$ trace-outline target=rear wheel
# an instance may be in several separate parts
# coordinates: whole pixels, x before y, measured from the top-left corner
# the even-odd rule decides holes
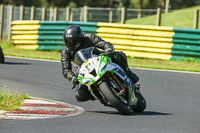
[[[108,82],[102,82],[99,87],[100,87],[100,89],[102,93],[105,97],[108,102],[110,102],[111,105],[118,110],[120,114],[125,115],[129,115],[133,113],[132,109],[123,103],[114,93],[110,88],[107,83]]]

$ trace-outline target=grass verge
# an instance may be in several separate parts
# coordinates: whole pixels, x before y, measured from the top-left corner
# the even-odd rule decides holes
[[[148,59],[132,58],[128,58],[128,60],[129,66],[143,68],[161,69],[170,70],[187,71],[196,72],[200,72],[200,63],[196,62],[184,61],[170,61],[164,60]]]
[[[159,69],[176,70],[185,71],[200,72],[200,62],[195,62],[194,60],[178,61],[170,61],[162,60],[150,59],[138,58],[134,58],[128,57],[128,62],[130,67],[135,67],[148,68]],[[1,44],[5,56],[13,56],[30,58],[43,59],[55,60],[59,61],[61,60],[60,51],[41,51],[29,50],[17,49],[10,43],[6,42],[2,42]]]
[[[7,56],[14,56],[19,57],[30,58],[43,59],[56,60],[60,60],[60,52],[58,51],[45,51],[29,50],[17,49],[9,42],[1,42],[1,46],[3,50],[4,55]]]
[[[28,99],[30,97],[26,94],[19,94],[16,92],[10,91],[0,90],[0,110],[10,111],[19,110],[20,106],[23,104],[24,100],[24,99]]]
[[[194,13],[195,9],[199,9],[200,7],[200,6],[193,6],[195,7],[186,8],[182,9],[167,13],[163,13],[161,19],[161,25],[164,26],[168,26],[184,28],[193,28],[193,21]],[[153,16],[148,16],[140,18],[130,19],[125,22],[128,24],[145,25],[156,25],[156,15],[151,15]]]

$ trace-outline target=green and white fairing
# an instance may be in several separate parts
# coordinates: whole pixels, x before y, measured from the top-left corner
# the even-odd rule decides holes
[[[111,59],[109,58],[111,57],[104,56],[101,56],[97,57],[90,58],[83,64],[82,64],[79,70],[78,80],[81,84],[85,85],[89,84],[93,84],[94,83],[102,77],[105,73],[106,72],[108,71],[113,73],[114,72],[114,68],[116,68],[112,65],[108,65],[112,63]]]

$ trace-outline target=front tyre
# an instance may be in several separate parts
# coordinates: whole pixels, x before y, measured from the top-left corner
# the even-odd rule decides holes
[[[100,87],[100,90],[106,99],[106,100],[110,102],[113,107],[117,109],[120,114],[125,115],[129,115],[133,113],[132,109],[123,103],[114,93],[110,88],[107,83],[107,81],[106,83],[105,81],[101,83],[99,87]]]

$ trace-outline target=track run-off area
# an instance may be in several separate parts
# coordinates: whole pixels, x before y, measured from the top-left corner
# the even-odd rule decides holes
[[[70,82],[63,78],[61,67],[61,63],[56,61],[49,61],[19,58],[5,57],[5,63],[0,65],[0,88],[15,90],[20,93],[26,93],[33,97],[38,97],[63,102],[82,107],[85,111],[78,115],[67,117],[47,119],[21,120],[0,120],[0,133],[56,133],[54,132],[63,133],[87,133],[91,132],[98,133],[145,133],[199,133],[200,129],[199,124],[200,126],[200,73],[169,71],[162,70],[144,69],[132,68],[132,70],[140,77],[141,91],[147,102],[147,109],[142,113],[136,113],[130,116],[121,116],[116,110],[104,106],[97,101],[91,101],[80,103],[75,100],[75,90],[71,90],[72,86]]]

